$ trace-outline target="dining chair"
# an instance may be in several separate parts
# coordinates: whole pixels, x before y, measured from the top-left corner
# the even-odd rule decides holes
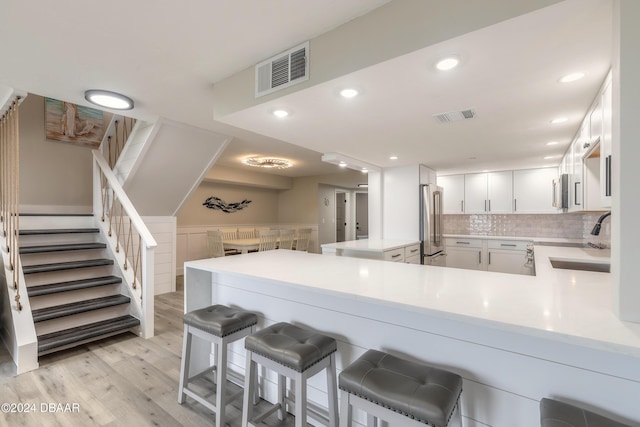
[[[254,229],[254,233],[255,233],[253,237],[258,238],[261,231],[267,231],[271,229],[268,227],[257,227]]]
[[[293,246],[293,242],[295,238],[295,230],[291,229],[284,229],[280,231],[280,239],[278,245],[278,249],[286,249],[291,250]]]
[[[297,238],[295,248],[295,250],[300,251],[308,251],[309,244],[312,231],[312,228],[301,228],[303,229],[298,229],[297,234]]]
[[[220,231],[216,230],[208,230],[207,233],[207,238],[208,254],[210,258],[221,257],[225,256],[225,253],[223,243],[223,235]]]
[[[278,237],[278,230],[261,230],[259,236],[259,252],[271,250],[275,250],[276,248]]]
[[[222,234],[223,238],[223,242],[225,241],[234,240],[238,239],[238,232],[237,228],[220,228],[219,230]],[[229,249],[224,251],[226,252],[225,253],[229,255],[234,254],[238,254],[239,252],[237,250],[233,249]]]
[[[241,239],[255,238],[256,237],[255,230],[254,228],[239,228],[238,231],[238,238]]]

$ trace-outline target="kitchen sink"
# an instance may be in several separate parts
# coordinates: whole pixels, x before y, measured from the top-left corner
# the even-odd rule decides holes
[[[595,272],[599,272],[610,273],[610,263],[601,261],[561,259],[557,258],[550,258],[550,261],[553,268],[576,270]]]

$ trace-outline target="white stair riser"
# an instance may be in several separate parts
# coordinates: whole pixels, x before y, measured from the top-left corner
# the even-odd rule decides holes
[[[28,235],[21,235],[19,239],[20,244],[22,247],[26,246],[30,246],[52,244],[61,244],[84,243],[101,242],[99,233],[71,233],[67,234],[50,234]]]
[[[130,314],[129,304],[115,306],[73,315],[41,322],[35,323],[36,333],[38,335],[46,334],[88,324]]]
[[[96,227],[96,223],[93,216],[20,216],[20,229],[39,229],[62,228],[89,228]]]
[[[27,286],[35,286],[43,284],[53,283],[90,278],[95,277],[113,275],[118,275],[113,266],[109,265],[110,266],[104,266],[87,268],[73,269],[48,273],[38,273],[25,275],[25,279]]]
[[[107,285],[88,288],[45,295],[30,297],[30,303],[33,310],[81,301],[91,299],[120,294],[120,284],[110,284],[112,285]]]
[[[107,252],[103,249],[93,249],[91,250],[81,250],[69,251],[51,252],[27,254],[21,254],[22,264],[24,266],[38,265],[43,264],[85,260],[104,258],[108,258]]]

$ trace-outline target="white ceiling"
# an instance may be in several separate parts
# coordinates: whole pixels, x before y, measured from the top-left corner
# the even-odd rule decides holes
[[[336,151],[382,166],[420,162],[445,172],[532,167],[550,164],[541,157],[564,152],[609,68],[611,60],[611,0],[573,0],[427,48],[281,98],[295,112],[284,126],[265,114],[265,108],[252,108],[224,117],[226,124],[213,120],[213,84],[283,50],[321,34],[387,2],[382,0],[192,0],[185,2],[151,0],[91,2],[37,0],[25,2],[4,2],[0,8],[0,84],[38,94],[87,105],[82,96],[86,89],[101,88],[126,93],[137,102],[132,115],[145,119],[162,117],[237,137],[218,163],[236,166],[238,157],[250,154],[288,157],[297,165],[281,173],[290,176],[313,175],[335,171],[335,167],[319,162],[321,152]],[[433,121],[432,114],[473,107],[479,116],[469,121],[441,125]],[[430,66],[442,52],[456,52],[463,60],[462,66],[446,74],[436,73]],[[356,85],[364,93],[348,101],[335,96],[336,89],[348,83]],[[588,72],[585,79],[562,87],[557,78],[576,69]],[[571,118],[565,125],[551,127],[548,121],[561,114]],[[551,139],[562,143],[552,148],[544,145]],[[394,163],[387,159],[392,153],[401,157]]]

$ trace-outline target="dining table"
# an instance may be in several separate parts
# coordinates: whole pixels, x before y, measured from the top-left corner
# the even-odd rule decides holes
[[[224,250],[236,250],[243,254],[253,251],[258,251],[260,241],[259,237],[255,237],[251,238],[243,238],[227,240],[224,240],[223,243]],[[280,237],[278,236],[277,240],[279,243]],[[296,241],[294,237],[294,245]]]

